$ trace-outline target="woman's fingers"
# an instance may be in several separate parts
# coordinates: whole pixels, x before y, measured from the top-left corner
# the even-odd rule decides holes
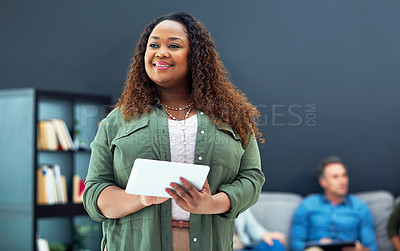
[[[175,183],[171,182],[170,185],[175,191],[176,193],[177,194],[185,200],[190,199],[190,193],[186,192],[181,186]]]
[[[195,200],[199,199],[199,192],[189,181],[182,177],[181,176],[180,180],[182,184],[185,188],[192,199],[193,198]]]
[[[140,202],[145,206],[149,206],[153,204],[160,204],[168,200],[170,198],[166,197],[162,197],[148,196],[142,195],[140,198]]]
[[[176,201],[182,200],[181,199],[181,197],[177,194],[175,190],[168,188],[165,189],[165,190],[172,198],[173,199]]]
[[[174,183],[176,185],[173,185],[171,184],[172,187],[176,186],[175,190],[168,188],[165,189],[165,191],[169,194],[179,207],[187,211],[190,211],[190,209],[188,206],[188,202],[179,194],[178,194],[176,190],[181,190],[182,193],[183,189],[179,187],[180,186]],[[188,195],[184,197],[186,197],[186,199],[188,199],[189,195]]]
[[[273,246],[274,244],[272,238],[271,232],[264,232],[262,236],[263,241],[269,245],[269,246]]]
[[[206,179],[201,191],[198,191],[196,187],[195,187],[187,180],[183,178],[180,178],[181,184],[182,182],[183,187],[173,182],[170,183],[171,188],[166,188],[165,190],[175,201],[178,206],[187,211],[194,213],[199,213],[206,212],[209,207],[211,202],[212,202],[212,198],[209,185]]]

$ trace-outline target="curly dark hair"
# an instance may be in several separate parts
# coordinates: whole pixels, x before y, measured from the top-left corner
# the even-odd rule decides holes
[[[246,96],[229,81],[228,77],[228,73],[220,59],[214,42],[205,26],[195,18],[189,14],[183,12],[179,12],[162,16],[155,19],[146,27],[138,42],[135,54],[133,58],[122,95],[116,105],[116,108],[123,108],[122,116],[128,120],[135,116],[139,116],[150,111],[157,95],[155,83],[149,78],[145,70],[145,65],[144,58],[149,37],[154,28],[163,21],[168,20],[176,21],[180,23],[185,27],[189,40],[189,78],[191,81],[191,93],[195,107],[208,115],[214,123],[220,125],[227,124],[241,137],[243,146],[246,146],[249,141],[249,135],[258,138],[261,143],[265,142],[257,127],[255,120],[260,117],[260,113],[248,100]]]

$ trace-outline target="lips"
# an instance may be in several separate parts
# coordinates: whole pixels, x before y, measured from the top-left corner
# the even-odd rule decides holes
[[[156,69],[163,70],[168,69],[173,66],[174,66],[174,65],[168,62],[164,61],[157,61],[154,63],[152,64],[154,65]]]

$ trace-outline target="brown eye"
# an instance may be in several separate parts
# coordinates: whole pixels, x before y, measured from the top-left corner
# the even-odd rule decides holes
[[[169,48],[179,48],[181,47],[177,44],[173,44],[169,45]]]

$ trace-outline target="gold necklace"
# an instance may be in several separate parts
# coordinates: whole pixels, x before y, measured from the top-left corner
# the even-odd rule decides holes
[[[191,102],[188,106],[180,108],[177,108],[171,107],[167,105],[161,104],[162,105],[166,108],[170,110],[179,111],[185,110],[188,109],[193,106],[193,102]]]
[[[187,112],[186,113],[185,117],[183,121],[183,126],[181,123],[178,119],[165,109],[164,109],[167,115],[171,117],[173,120],[177,121],[180,125],[180,130],[182,130],[184,139],[184,163],[187,163],[187,147],[186,134],[185,130],[187,129],[185,125],[186,123],[186,121],[192,109],[192,108],[191,104]]]

